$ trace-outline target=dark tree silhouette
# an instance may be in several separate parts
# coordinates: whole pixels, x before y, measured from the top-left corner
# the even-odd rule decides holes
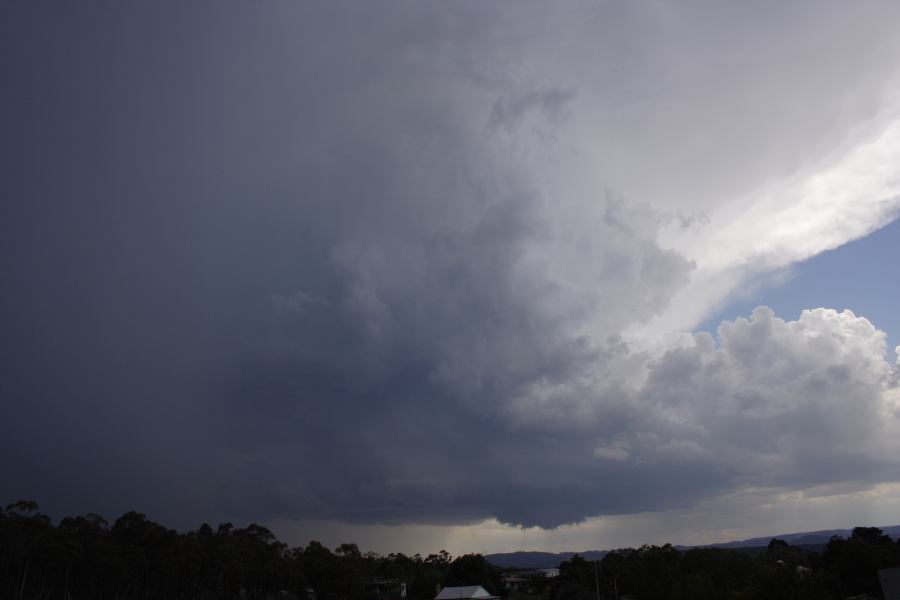
[[[395,600],[383,590],[403,588],[382,585],[387,581],[404,583],[408,600],[432,600],[442,585],[481,585],[496,595],[510,594],[510,600],[588,600],[655,599],[678,600],[827,600],[865,594],[880,598],[877,569],[900,565],[900,544],[876,528],[855,528],[849,538],[833,537],[822,554],[775,539],[756,551],[698,548],[682,551],[669,545],[622,549],[607,553],[601,561],[587,561],[578,555],[560,565],[560,576],[535,586],[526,594],[504,590],[500,571],[479,554],[467,554],[454,559],[445,550],[429,556],[363,553],[355,543],[343,543],[333,551],[314,540],[304,548],[289,548],[262,525],[204,524],[192,532],[178,533],[132,510],[110,524],[96,513],[64,518],[55,526],[33,501],[18,501],[0,510],[0,600],[290,600]]]
[[[499,570],[490,563],[481,554],[467,554],[457,558],[450,563],[444,583],[449,586],[462,586],[481,585],[489,592],[496,595],[500,593],[503,588]]]

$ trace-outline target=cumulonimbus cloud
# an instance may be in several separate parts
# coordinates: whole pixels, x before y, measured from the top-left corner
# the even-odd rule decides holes
[[[509,523],[551,527],[592,516],[681,506],[746,485],[797,488],[839,481],[861,486],[897,478],[896,368],[886,362],[885,336],[862,317],[817,308],[784,321],[765,309],[720,327],[717,337],[690,329],[757,273],[785,266],[870,232],[897,215],[897,37],[886,13],[809,3],[758,12],[734,6],[674,8],[646,4],[467,6],[390,3],[348,11],[338,5],[228,5],[214,23],[189,14],[140,28],[129,11],[105,16],[134,35],[114,39],[127,53],[73,43],[71,66],[37,82],[21,74],[25,91],[103,66],[132,94],[118,97],[106,86],[54,112],[69,116],[78,134],[56,140],[63,155],[47,180],[22,167],[16,186],[39,192],[60,214],[23,202],[21,226],[4,237],[35,255],[33,268],[15,270],[22,297],[1,300],[19,324],[1,344],[18,366],[8,383],[10,397],[39,399],[17,407],[20,433],[8,431],[3,448],[14,455],[38,427],[68,432],[45,466],[49,481],[72,472],[145,472],[143,487],[122,485],[117,502],[149,501],[177,512],[181,503],[165,489],[191,489],[197,511],[213,505],[224,516],[338,519],[355,522],[465,522],[492,516]],[[186,77],[138,44],[171,26],[185,24],[169,36],[183,52]],[[71,144],[97,135],[83,106],[119,106],[96,148],[96,164]],[[89,453],[67,451],[89,443],[113,451],[127,442],[129,457],[101,470]],[[24,122],[47,123],[22,93]],[[79,192],[79,209],[64,211],[63,190]],[[92,285],[55,285],[50,273]],[[6,472],[27,488],[27,468]],[[155,72],[166,86],[135,76]],[[42,323],[37,336],[20,323]],[[128,159],[135,143],[143,160]],[[237,30],[246,47],[230,44]]]

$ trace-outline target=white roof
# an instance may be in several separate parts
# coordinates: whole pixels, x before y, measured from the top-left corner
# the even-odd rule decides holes
[[[490,593],[481,586],[451,586],[443,588],[434,600],[452,600],[472,598],[493,598]]]

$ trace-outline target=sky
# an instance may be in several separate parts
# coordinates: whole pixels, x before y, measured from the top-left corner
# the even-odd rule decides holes
[[[896,269],[868,267],[874,264],[889,265],[893,257],[900,256],[900,220],[896,220],[871,234],[848,243],[834,250],[822,253],[760,280],[758,286],[749,286],[736,295],[730,304],[705,320],[696,329],[713,331],[722,320],[731,320],[749,313],[756,305],[770,306],[778,315],[798,316],[804,308],[821,305],[841,310],[848,309],[865,317],[887,334],[889,357],[900,343],[900,313],[895,309],[897,299],[900,295],[900,278]]]
[[[0,2],[0,503],[33,498],[52,516],[97,512],[111,518],[132,509],[180,530],[207,522],[264,523],[290,544],[357,542],[362,550],[414,553],[600,549],[645,543],[701,543],[794,531],[900,523],[900,319],[897,314],[900,195],[900,6],[890,2],[528,2],[81,2]]]

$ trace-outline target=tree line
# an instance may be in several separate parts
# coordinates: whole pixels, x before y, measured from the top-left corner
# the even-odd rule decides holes
[[[408,600],[431,600],[442,585],[467,585],[471,580],[486,586],[493,594],[503,591],[499,573],[481,555],[465,555],[454,559],[445,550],[425,557],[418,555],[362,553],[354,543],[341,544],[333,551],[316,541],[293,548],[277,540],[272,531],[256,523],[240,528],[226,522],[214,528],[207,524],[182,534],[152,521],[139,512],[127,512],[111,524],[97,514],[63,518],[56,526],[33,501],[18,501],[0,511],[0,598],[15,600],[192,600],[298,598],[305,600],[375,600],[372,581],[397,580],[404,582]]]
[[[264,526],[204,525],[183,534],[152,521],[138,512],[127,512],[111,524],[97,514],[63,518],[57,525],[32,501],[18,501],[0,511],[0,598],[15,600],[245,600],[299,599],[304,600],[379,600],[386,592],[374,582],[403,582],[408,600],[431,600],[443,585],[482,585],[493,594],[515,600],[646,600],[829,599],[864,594],[880,597],[877,569],[900,565],[900,544],[875,528],[856,528],[848,539],[834,537],[820,553],[775,540],[761,552],[705,548],[683,551],[668,545],[615,550],[596,562],[576,556],[560,565],[560,577],[536,581],[535,585],[517,590],[506,589],[503,572],[476,553],[453,558],[445,550],[428,556],[361,552],[355,543],[345,543],[332,550],[313,540],[304,547],[288,547]]]
[[[882,598],[878,569],[900,566],[900,540],[894,540],[877,528],[857,527],[847,539],[835,535],[822,549],[792,546],[783,540],[773,539],[766,548],[745,549],[697,548],[680,550],[670,545],[622,549],[608,553],[602,560],[589,562],[577,556],[560,564],[561,576],[554,594],[557,600],[635,599],[646,600],[834,600],[854,597],[867,598]]]

